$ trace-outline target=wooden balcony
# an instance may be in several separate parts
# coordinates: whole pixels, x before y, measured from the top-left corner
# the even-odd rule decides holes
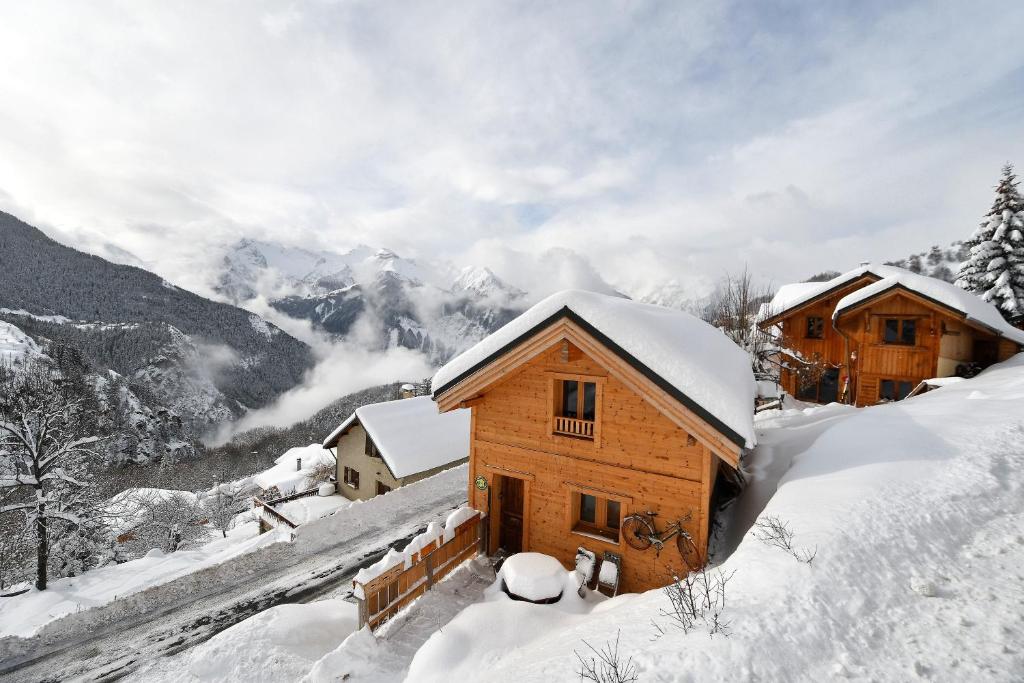
[[[594,439],[594,421],[560,416],[554,416],[554,432],[557,434],[592,440]]]

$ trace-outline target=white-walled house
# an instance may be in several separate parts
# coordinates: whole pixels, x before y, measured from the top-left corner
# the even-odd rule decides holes
[[[469,454],[471,411],[465,408],[441,414],[431,397],[421,396],[361,406],[323,442],[323,448],[333,450],[337,464],[337,492],[351,500],[365,500],[466,462]]]

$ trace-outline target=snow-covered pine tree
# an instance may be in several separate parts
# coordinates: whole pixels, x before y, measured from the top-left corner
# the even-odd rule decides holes
[[[964,246],[970,247],[969,257],[961,264],[956,281],[957,286],[975,293],[998,308],[1005,318],[1012,320],[1024,314],[1024,202],[1017,188],[1017,183],[1012,165],[1008,164],[1003,168],[1001,180],[996,188],[996,198],[992,208]]]
[[[22,513],[32,534],[36,552],[36,588],[44,591],[51,568],[61,575],[78,574],[99,561],[92,553],[102,537],[102,522],[95,511],[95,502],[89,472],[91,461],[96,458],[95,444],[98,439],[85,429],[92,419],[82,409],[82,402],[74,398],[62,381],[61,374],[41,361],[33,361],[18,370],[4,369],[0,374],[0,514]]]

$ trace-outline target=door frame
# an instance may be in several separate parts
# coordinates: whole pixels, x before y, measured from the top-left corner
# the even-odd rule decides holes
[[[523,517],[521,547],[522,553],[530,550],[531,485],[536,477],[531,473],[515,471],[486,464],[485,468],[488,472],[489,486],[489,539],[488,555],[494,555],[497,551],[500,542],[501,502],[500,494],[502,482],[501,477],[506,477],[523,480]]]

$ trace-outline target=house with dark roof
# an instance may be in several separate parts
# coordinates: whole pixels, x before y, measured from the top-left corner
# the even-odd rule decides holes
[[[969,376],[1022,350],[1024,333],[1006,322],[995,307],[980,298],[949,283],[896,267],[865,264],[824,283],[797,283],[780,288],[773,300],[763,309],[759,325],[774,336],[782,364],[781,383],[785,391],[802,400],[823,403],[839,401],[862,406],[904,399],[924,380],[953,376]]]
[[[472,410],[468,491],[469,505],[486,513],[488,554],[534,551],[551,555],[571,569],[579,549],[615,561],[621,591],[640,591],[668,584],[673,573],[705,561],[714,492],[720,468],[736,469],[742,450],[754,446],[753,406],[756,389],[749,357],[719,330],[685,312],[572,289],[552,295],[444,366],[433,378],[433,397],[441,411]]]

